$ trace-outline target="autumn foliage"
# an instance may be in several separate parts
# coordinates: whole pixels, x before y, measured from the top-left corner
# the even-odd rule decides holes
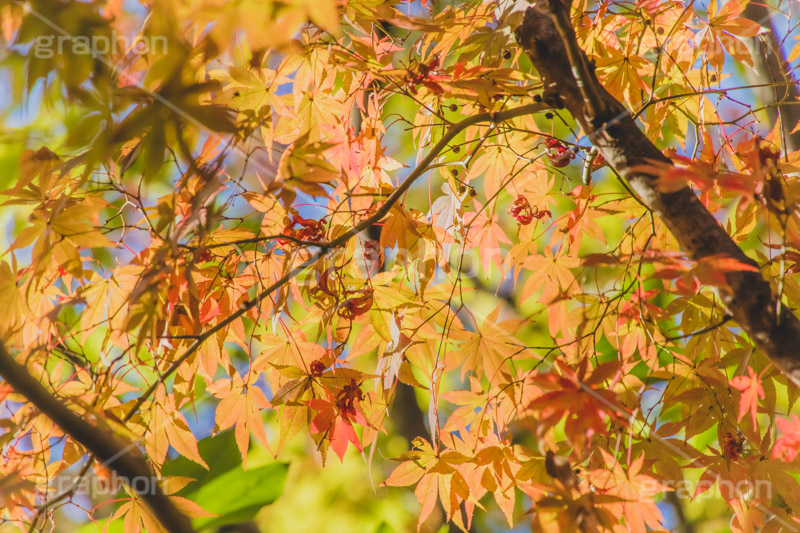
[[[768,31],[769,23],[744,17],[748,1],[575,2],[570,11],[576,46],[591,58],[590,70],[672,164],[651,160],[638,166],[664,195],[688,187],[757,266],[721,253],[693,259],[619,174],[618,163],[592,151],[593,139],[559,103],[541,97],[549,89],[514,36],[526,6],[512,2],[389,2],[358,0],[219,2],[199,0],[130,3],[40,0],[0,2],[8,110],[28,107],[26,119],[8,119],[2,143],[2,219],[8,231],[0,260],[0,339],[10,354],[58,403],[147,463],[167,498],[199,531],[249,519],[279,495],[286,471],[263,460],[288,461],[293,442],[324,462],[365,462],[377,500],[398,490],[412,491],[419,503],[411,519],[391,524],[396,531],[437,530],[445,521],[466,532],[525,526],[535,531],[645,532],[714,519],[733,531],[800,531],[798,385],[763,354],[718,298],[731,272],[759,272],[770,282],[778,307],[800,308],[800,227],[798,213],[800,153],[786,143],[796,124],[767,123],[765,109],[781,104],[756,101],[743,73],[755,63],[748,41]],[[119,526],[127,533],[170,529],[134,485],[123,485],[100,501],[80,503],[76,490],[56,491],[56,477],[124,475],[115,464],[97,460],[89,441],[45,414],[40,403],[6,377],[0,384],[0,530],[59,527],[76,517],[97,530]],[[275,492],[246,504],[212,495],[271,478]],[[224,477],[209,478],[221,459],[210,451],[228,435],[237,452]],[[100,46],[134,34],[148,46]],[[787,34],[788,69],[795,65],[800,46]],[[782,3],[774,16],[794,24],[797,17]],[[402,429],[407,416],[417,417],[417,433]]]

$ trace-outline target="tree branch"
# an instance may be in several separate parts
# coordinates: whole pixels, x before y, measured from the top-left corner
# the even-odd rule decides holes
[[[767,114],[771,122],[781,119],[786,153],[800,149],[800,130],[792,134],[792,130],[800,121],[800,106],[795,105],[800,99],[800,92],[797,84],[788,68],[780,43],[776,35],[774,26],[771,22],[772,14],[769,7],[761,2],[751,1],[741,14],[769,30],[762,34],[751,38],[755,65],[755,69],[746,69],[746,74],[751,81],[758,82],[768,81],[773,83],[754,85],[761,104],[776,104],[776,107],[767,107]]]
[[[48,391],[21,365],[10,354],[1,340],[0,343],[0,376],[18,393],[24,396],[74,440],[80,443],[105,465],[113,469],[137,493],[168,532],[173,533],[195,533],[188,518],[179,511],[157,483],[157,479],[142,456],[138,455],[135,447],[121,442],[108,433],[90,423],[69,409],[57,398]],[[146,483],[136,482],[143,479],[148,481]]]
[[[541,5],[527,8],[524,19],[516,31],[517,41],[529,55],[545,86],[544,101],[558,104],[570,111],[611,167],[625,177],[640,198],[665,224],[688,256],[695,260],[715,255],[729,256],[747,265],[759,266],[744,253],[688,187],[672,193],[662,193],[656,185],[657,176],[635,168],[641,165],[650,165],[654,162],[672,164],[670,160],[641,132],[626,108],[602,87],[593,71],[583,83],[589,83],[601,97],[607,110],[604,123],[588,119],[585,99],[572,73],[568,50],[553,20],[552,13]],[[759,272],[734,271],[725,274],[727,286],[719,288],[719,295],[728,312],[748,334],[757,347],[796,384],[800,383],[800,321],[784,306],[779,310],[778,301],[769,284]],[[581,51],[582,62],[587,61]]]
[[[676,525],[673,531],[680,533],[694,533],[695,529],[692,523],[686,516],[680,497],[673,491],[665,491],[665,499],[673,508],[674,514],[675,512]]]
[[[549,0],[549,4],[556,30],[564,43],[569,65],[578,88],[584,100],[586,117],[590,121],[594,121],[603,115],[606,110],[602,97],[597,91],[590,72],[587,58],[579,48],[569,14],[569,3],[565,4],[562,0]]]

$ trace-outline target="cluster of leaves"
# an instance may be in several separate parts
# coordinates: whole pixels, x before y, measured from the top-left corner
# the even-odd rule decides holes
[[[530,104],[543,87],[510,36],[522,13],[505,0],[440,6],[330,0],[220,4],[203,0],[143,3],[147,17],[124,11],[120,2],[31,1],[29,11],[14,2],[0,2],[9,69],[25,69],[11,93],[61,102],[68,133],[21,153],[14,181],[3,193],[4,209],[17,228],[0,264],[1,338],[53,394],[99,427],[140,444],[154,470],[168,478],[170,450],[204,469],[210,467],[189,424],[206,405],[214,406],[212,434],[231,431],[245,468],[253,441],[277,456],[299,434],[311,440],[323,460],[355,448],[367,461],[397,425],[389,414],[399,387],[412,387],[427,409],[427,437],[416,437],[384,485],[412,486],[421,506],[418,528],[441,506],[447,519],[466,531],[476,511],[496,504],[509,526],[527,520],[535,531],[641,531],[664,528],[660,505],[665,493],[695,481],[694,498],[716,484],[737,531],[800,527],[797,472],[800,420],[789,416],[799,393],[728,321],[714,291],[728,271],[752,268],[722,256],[692,262],[680,253],[668,232],[609,171],[581,185],[581,160],[593,171],[601,167],[571,119],[559,110],[466,126],[436,153],[430,152],[460,119]],[[747,2],[729,1],[721,8],[676,2],[580,3],[573,7],[575,29],[605,88],[633,111],[652,141],[672,145],[677,167],[659,170],[665,191],[692,183],[704,203],[759,262],[791,309],[800,305],[797,159],[782,147],[780,126],[759,138],[754,124],[722,119],[722,107],[737,107],[746,119],[757,112],[720,88],[737,61],[749,66],[753,59],[735,43],[759,31],[740,15]],[[24,527],[69,500],[71,493],[51,503],[47,482],[89,460],[83,444],[68,437],[20,394],[2,386],[0,519]],[[167,39],[166,50],[112,49],[95,56],[67,52],[48,59],[36,55],[35,38],[55,31],[42,18],[83,37],[136,34]],[[126,531],[159,528],[133,492],[111,502]],[[204,528],[222,511],[186,497],[181,506]],[[398,188],[429,152],[435,157],[416,187]],[[277,435],[265,431],[266,413],[275,413]]]

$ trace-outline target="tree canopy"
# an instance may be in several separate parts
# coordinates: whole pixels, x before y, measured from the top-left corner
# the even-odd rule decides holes
[[[641,0],[441,1],[324,0],[156,1],[2,0],[0,215],[6,230],[0,251],[0,531],[229,531],[297,520],[297,531],[490,531],[530,529],[535,532],[800,531],[800,319],[800,102],[794,75],[800,53],[797,12],[784,2]]]

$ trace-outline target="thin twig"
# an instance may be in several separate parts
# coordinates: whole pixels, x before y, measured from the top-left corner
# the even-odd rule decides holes
[[[28,533],[33,533],[36,529],[40,518],[48,509],[61,501],[74,495],[84,477],[89,471],[94,461],[94,456],[89,456],[87,461],[76,476],[74,483],[71,487],[52,497],[36,507],[35,514],[28,529]]]
[[[667,341],[673,341],[680,340],[703,334],[718,328],[734,318],[729,315],[724,315],[723,319],[719,322],[696,331],[685,334],[680,336],[668,337],[663,340]]]

